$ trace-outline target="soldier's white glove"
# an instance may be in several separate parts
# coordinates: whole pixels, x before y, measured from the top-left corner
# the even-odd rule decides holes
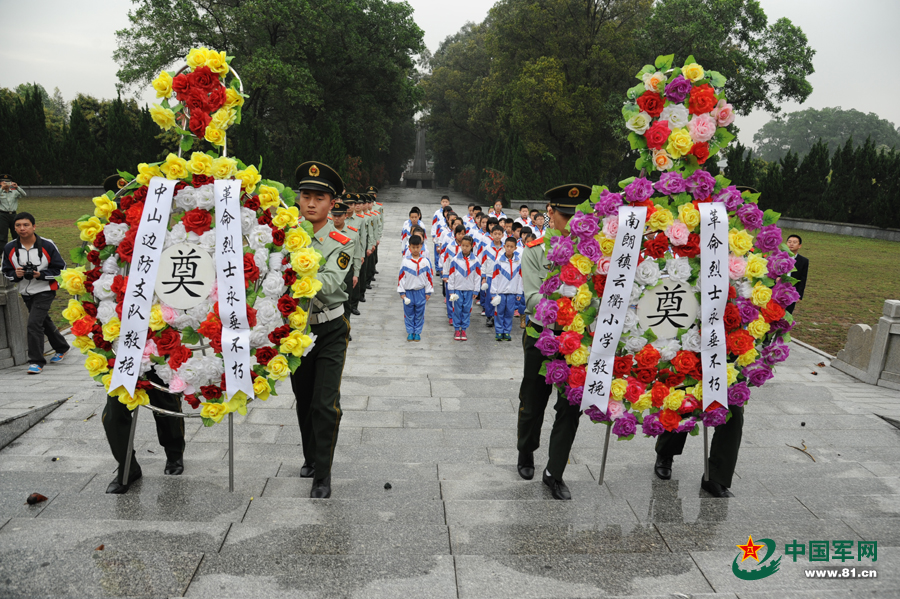
[[[568,298],[574,297],[578,290],[578,288],[573,286],[562,284],[558,291],[564,297],[570,297]]]
[[[482,291],[486,291],[488,290],[488,286],[487,283],[482,283],[481,288]]]
[[[491,301],[491,304],[496,307],[497,305],[498,307],[501,302],[501,298],[498,294],[496,297],[495,295]]]
[[[453,293],[452,295],[451,293],[450,299],[449,297],[450,302],[454,302],[458,300],[459,298],[458,294]]]
[[[405,305],[409,305],[411,302],[411,300],[407,297],[403,299]]]

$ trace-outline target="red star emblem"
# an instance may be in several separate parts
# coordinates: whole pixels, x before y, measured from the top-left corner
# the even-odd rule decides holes
[[[742,562],[748,558],[753,557],[759,563],[758,551],[764,547],[764,545],[756,545],[753,541],[752,536],[748,536],[748,541],[746,545],[736,545],[736,547],[742,551],[743,555],[741,560]]]

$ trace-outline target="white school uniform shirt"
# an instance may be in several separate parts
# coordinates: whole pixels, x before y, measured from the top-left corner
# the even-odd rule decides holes
[[[412,235],[412,227],[410,221],[407,221],[404,225],[401,235],[401,253],[404,253],[408,247],[409,243],[409,239]],[[423,238],[423,249],[424,247],[424,243],[427,239],[427,233],[421,235]],[[417,226],[421,227],[421,220]]]
[[[503,243],[498,247],[495,247],[492,240],[491,244],[486,247],[482,256],[482,271],[486,277],[491,277],[494,269],[494,264],[497,260],[505,251]]]
[[[408,239],[403,245],[402,254],[404,258],[411,257],[411,253],[409,247]],[[427,253],[429,252],[427,240],[423,240],[421,252],[421,255],[431,255]]]
[[[404,257],[401,266],[398,283],[398,293],[403,294],[407,291],[425,289],[425,293],[430,296],[433,292],[433,283],[431,262],[424,254],[420,254],[420,258],[416,259],[410,257]]]
[[[491,290],[491,295],[506,294],[510,294],[523,295],[523,281],[521,271],[521,253],[518,251],[514,252],[513,257],[509,259],[504,251],[498,258],[494,264],[492,273]]]
[[[448,289],[456,291],[460,290],[467,291],[479,291],[482,283],[482,273],[480,265],[476,256],[472,253],[468,256],[463,255],[461,251],[445,263],[448,268]]]
[[[437,238],[438,234],[437,228],[439,224],[446,228],[446,223],[443,216],[441,207],[435,213],[432,220],[431,227],[431,234],[433,238]]]
[[[494,213],[493,211],[489,211],[488,216],[490,217],[492,216],[498,219],[503,219],[508,218],[502,210],[498,213]]]
[[[443,248],[441,257],[442,271],[444,277],[448,276],[449,261],[453,259],[461,250],[454,237],[450,240]]]
[[[532,223],[531,219],[527,217],[523,219],[524,218],[520,217],[514,220],[515,223],[519,223],[524,227],[532,227]]]

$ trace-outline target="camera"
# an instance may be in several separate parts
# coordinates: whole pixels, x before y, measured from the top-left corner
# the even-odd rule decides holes
[[[33,279],[36,277],[38,270],[37,266],[30,262],[27,262],[23,267],[23,275],[24,279],[29,280]]]

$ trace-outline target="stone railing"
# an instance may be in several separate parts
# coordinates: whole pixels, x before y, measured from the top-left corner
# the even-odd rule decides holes
[[[883,312],[876,329],[864,324],[851,325],[845,347],[830,364],[834,367],[866,383],[900,390],[900,300],[887,300],[884,304]]]
[[[96,186],[74,186],[53,185],[49,186],[22,186],[28,195],[21,200],[26,202],[29,198],[52,197],[92,197],[100,195],[104,193],[104,189],[102,185]]]
[[[28,311],[18,292],[16,284],[9,281],[4,277],[0,277],[0,369],[6,368],[27,363],[27,331]]]

